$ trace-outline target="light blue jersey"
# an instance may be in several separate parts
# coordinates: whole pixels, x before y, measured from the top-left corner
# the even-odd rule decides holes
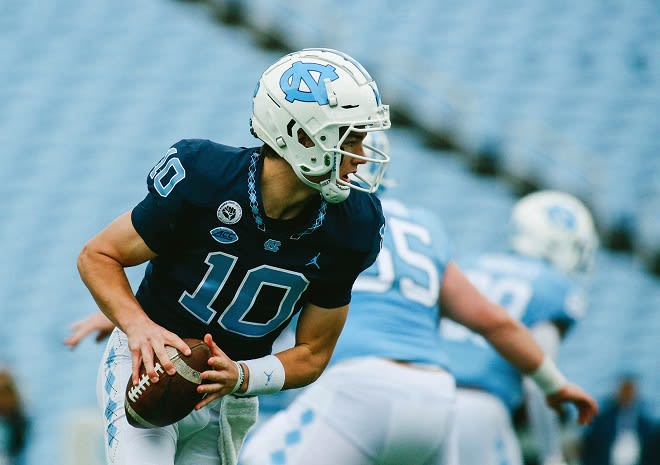
[[[386,229],[382,249],[375,263],[359,276],[354,286],[348,317],[333,355],[332,363],[352,357],[375,356],[437,366],[447,367],[447,361],[441,349],[438,330],[439,320],[439,292],[449,255],[448,239],[440,222],[431,212],[417,208],[409,208],[395,200],[381,200],[386,220]]]
[[[542,321],[552,321],[567,329],[583,316],[585,307],[584,293],[572,280],[541,260],[509,254],[496,255],[486,255],[459,261],[459,265],[474,285],[490,299],[505,307],[511,315],[529,328]],[[444,319],[442,324],[443,350],[449,357],[451,370],[459,387],[470,387],[487,391],[500,398],[511,411],[522,401],[522,380],[519,371],[498,354],[483,337],[450,320]]]

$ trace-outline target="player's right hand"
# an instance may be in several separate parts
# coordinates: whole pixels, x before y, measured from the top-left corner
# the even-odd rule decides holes
[[[568,383],[558,391],[547,396],[546,399],[549,406],[561,413],[561,407],[564,402],[572,403],[578,410],[578,420],[579,424],[584,425],[590,424],[593,419],[598,413],[598,406],[595,400],[578,386],[572,383]]]
[[[146,319],[125,329],[132,358],[132,383],[136,385],[139,381],[140,366],[144,365],[145,371],[151,382],[158,382],[159,378],[155,368],[158,362],[170,376],[177,372],[164,347],[171,346],[177,349],[186,356],[190,355],[191,349],[179,336],[148,319]]]
[[[199,410],[221,396],[227,395],[231,393],[238,380],[238,371],[235,364],[220,348],[214,341],[210,334],[206,334],[204,340],[211,352],[211,356],[208,361],[210,369],[201,373],[202,384],[197,387],[197,392],[206,394],[203,400],[196,405],[194,409]],[[249,370],[245,375],[249,377]]]

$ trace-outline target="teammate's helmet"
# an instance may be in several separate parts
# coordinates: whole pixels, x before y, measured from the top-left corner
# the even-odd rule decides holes
[[[546,259],[556,267],[566,272],[585,271],[591,270],[598,245],[598,239],[591,214],[581,201],[566,193],[555,191],[539,191],[523,197],[514,206],[511,217],[511,246],[514,251],[522,254]]]
[[[355,60],[342,52],[320,48],[303,50],[286,55],[271,66],[262,74],[254,93],[251,126],[253,134],[267,144],[289,163],[298,177],[306,184],[318,190],[327,201],[334,203],[346,200],[351,188],[371,192],[377,189],[377,185],[364,186],[342,180],[339,171],[342,155],[370,161],[384,170],[390,156],[383,152],[372,152],[368,155],[358,155],[339,149],[350,132],[380,131],[390,128],[389,107],[382,104],[380,94],[376,84],[366,70]],[[304,132],[314,145],[306,148],[300,141],[300,131]]]

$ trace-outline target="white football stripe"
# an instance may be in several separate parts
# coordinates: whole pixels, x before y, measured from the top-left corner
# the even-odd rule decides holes
[[[177,372],[185,379],[195,384],[201,384],[202,382],[200,374],[197,370],[195,370],[186,364],[184,360],[179,356],[177,349],[170,346],[166,346],[166,350],[168,355],[175,366]]]

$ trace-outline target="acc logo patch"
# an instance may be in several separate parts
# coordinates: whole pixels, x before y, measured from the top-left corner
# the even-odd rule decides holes
[[[230,244],[235,242],[238,240],[238,236],[232,229],[223,227],[217,227],[210,231],[211,236],[218,242],[224,244]]]
[[[326,105],[329,103],[327,91],[324,82],[325,78],[333,81],[339,78],[335,67],[329,64],[323,65],[319,63],[306,63],[299,61],[292,64],[290,68],[283,73],[280,79],[280,86],[285,95],[286,101],[293,102],[296,100],[304,102],[315,102],[321,105]]]
[[[226,224],[235,224],[241,219],[242,215],[242,210],[240,206],[237,202],[232,200],[229,200],[224,202],[218,207],[217,212],[217,218],[221,221]]]

